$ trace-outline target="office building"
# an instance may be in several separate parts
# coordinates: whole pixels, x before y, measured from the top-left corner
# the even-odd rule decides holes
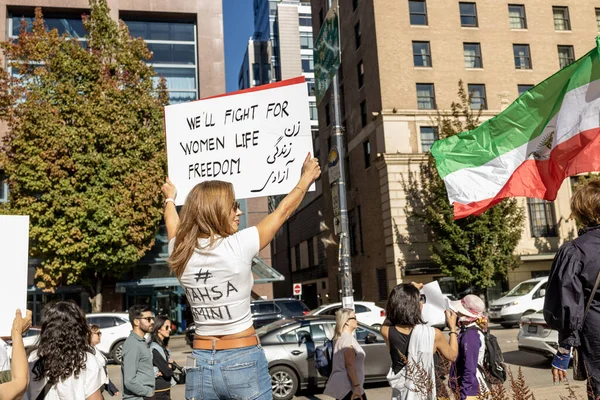
[[[408,222],[405,214],[406,196],[400,181],[427,159],[427,153],[437,136],[434,120],[438,112],[449,109],[451,102],[456,101],[459,78],[472,95],[471,109],[482,109],[482,121],[498,114],[522,93],[589,51],[600,28],[600,9],[598,4],[588,0],[566,0],[559,3],[544,0],[494,1],[405,0],[392,2],[384,0],[353,0],[340,3],[341,66],[339,72],[343,124],[347,149],[348,202],[352,264],[355,298],[383,302],[394,285],[403,281],[427,282],[444,276],[431,260],[427,235],[415,234],[410,245],[398,241],[397,233],[408,234]],[[569,215],[569,201],[572,191],[571,180],[565,180],[555,202],[533,199],[519,199],[526,217],[521,241],[516,250],[521,266],[508,274],[508,281],[496,288],[497,293],[526,279],[548,274],[554,254],[562,243],[576,234],[576,227]],[[319,134],[321,165],[326,166],[332,131],[332,105],[328,93],[319,105]],[[337,249],[333,236],[329,236],[327,252],[329,296],[337,301],[339,287]],[[313,33],[316,37],[328,9],[327,0],[314,0],[312,4]],[[325,226],[331,226],[333,220],[331,190],[324,184],[322,208]],[[324,182],[329,172],[324,171]]]

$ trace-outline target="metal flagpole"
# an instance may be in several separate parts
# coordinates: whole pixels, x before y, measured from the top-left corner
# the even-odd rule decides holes
[[[337,185],[339,200],[339,216],[340,220],[339,253],[338,257],[341,286],[340,290],[341,294],[342,304],[344,308],[354,308],[352,273],[350,256],[349,227],[346,192],[345,154],[346,150],[344,144],[343,132],[341,124],[341,112],[339,90],[339,81],[338,72],[336,71],[331,84],[332,89],[331,94],[334,114],[333,123],[333,141],[339,156],[339,178],[336,184],[331,185],[333,191]],[[335,4],[338,17],[338,32],[341,25],[339,18],[339,2],[336,1]],[[341,35],[338,34],[339,40],[338,47],[341,55]],[[332,0],[328,0],[329,6],[331,9]]]

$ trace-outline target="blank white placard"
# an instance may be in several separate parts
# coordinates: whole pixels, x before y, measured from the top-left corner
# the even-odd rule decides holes
[[[28,257],[29,229],[29,216],[20,216],[0,215],[0,269],[1,273],[0,286],[0,328],[0,336],[10,336],[10,333],[15,314],[15,310],[19,307],[24,315],[27,304],[27,279]]]

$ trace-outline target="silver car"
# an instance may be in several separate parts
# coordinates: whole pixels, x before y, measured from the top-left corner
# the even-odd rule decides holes
[[[519,350],[542,355],[552,359],[557,351],[558,347],[558,331],[551,329],[546,323],[544,319],[543,313],[534,313],[522,317],[520,321],[520,329],[517,337]]]
[[[335,325],[335,318],[324,316],[304,316],[291,319],[280,320],[265,326],[257,330],[268,361],[273,391],[273,398],[277,400],[287,400],[292,398],[298,389],[302,389],[318,386],[324,386],[327,379],[318,373],[315,366],[314,356],[315,348],[324,344],[326,340],[333,337]],[[383,337],[377,330],[359,323],[356,333],[357,340],[366,352],[365,365],[365,382],[380,382],[385,381],[391,363],[389,353]]]

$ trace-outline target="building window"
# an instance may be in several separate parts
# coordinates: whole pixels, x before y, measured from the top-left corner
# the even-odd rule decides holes
[[[296,271],[298,268],[297,264],[296,263],[296,247],[291,247],[290,250],[291,269],[292,272]]]
[[[477,27],[478,25],[476,3],[459,2],[459,8],[460,14],[461,26],[466,27]]]
[[[145,20],[134,17],[122,17],[129,30],[132,37],[140,37],[146,41],[149,50],[153,52],[153,56],[149,63],[154,67],[155,71],[159,77],[165,78],[169,95],[170,104],[185,102],[197,99],[197,75],[196,22],[190,22]],[[260,82],[260,70],[252,78]]]
[[[367,105],[366,100],[363,100],[360,104],[361,124],[362,127],[365,127],[367,124]]]
[[[325,112],[325,118],[326,126],[329,126],[331,122],[330,111],[330,105],[328,104],[326,104],[324,114]]]
[[[299,244],[295,246],[294,251],[295,261],[296,269],[302,269],[302,264],[301,255],[300,246]]]
[[[352,257],[358,255],[358,251],[357,244],[358,234],[357,230],[358,227],[355,208],[348,211],[349,238],[350,246],[350,253]]]
[[[525,7],[524,5],[508,5],[509,15],[509,21],[511,29],[527,29],[527,24],[526,20]]]
[[[564,6],[552,6],[553,11],[554,25],[556,31],[567,31],[571,30],[568,7]]]
[[[518,87],[518,95],[520,96],[527,91],[533,87],[535,85],[527,84],[519,84]]]
[[[420,129],[421,142],[422,152],[429,152],[434,142],[434,141],[438,139],[438,132],[437,127],[429,126],[421,126]]]
[[[312,19],[310,14],[299,14],[299,26],[312,27]]]
[[[418,109],[423,110],[432,110],[436,108],[435,99],[434,85],[429,83],[416,83]]]
[[[354,11],[356,10],[359,4],[359,0],[352,0],[353,10]]]
[[[532,198],[527,199],[531,230],[531,237],[553,237],[557,236],[556,231],[556,227],[554,207],[554,203],[545,200]]]
[[[355,40],[355,47],[358,49],[360,47],[361,43],[361,36],[360,21],[359,21],[355,24],[354,28]]]
[[[381,268],[383,269],[378,269],[377,268],[376,273],[378,292],[378,300],[380,301],[384,301],[386,300],[388,295],[387,284],[387,272],[385,268]]]
[[[262,83],[265,84],[270,83],[271,79],[271,71],[270,64],[263,64],[262,67]]]
[[[359,89],[363,87],[364,83],[364,65],[362,61],[362,60],[358,63],[357,67],[358,85],[358,87]]]
[[[311,101],[310,103],[309,101],[310,119],[313,121],[317,121],[318,119],[318,113],[316,103]]]
[[[409,0],[409,7],[410,25],[428,25],[426,4],[425,0]]]
[[[314,72],[314,63],[313,56],[311,55],[303,55],[305,54],[301,55],[301,61],[302,69],[304,73],[310,73]]]
[[[574,54],[574,49],[572,45],[559,45],[558,48],[558,52],[559,64],[560,68],[563,68],[571,64],[575,61]]]
[[[481,49],[480,43],[463,43],[464,53],[464,62],[466,68],[483,68],[482,62]]]
[[[367,140],[363,143],[363,152],[365,167],[365,169],[370,167],[371,165],[371,151],[370,142],[371,141]]]
[[[357,208],[358,212],[358,218],[359,230],[360,246],[360,250],[361,254],[364,254],[364,243],[363,238],[362,219],[361,207],[359,204]]]
[[[311,32],[306,32],[302,31],[301,33],[300,31],[300,43],[301,49],[313,49],[313,36]]]
[[[421,67],[432,67],[430,48],[430,42],[414,41],[412,42],[413,50],[414,66]]]
[[[515,69],[531,69],[532,67],[531,59],[530,54],[530,49],[528,44],[513,44],[513,49],[515,64]]]
[[[261,79],[260,70],[260,64],[256,63],[253,63],[252,66],[252,70],[253,78],[252,76],[253,86],[256,86],[261,84],[261,82],[260,77]]]
[[[315,96],[315,92],[316,88],[315,86],[315,82],[314,78],[306,78],[307,85],[308,91],[309,96]]]
[[[600,8],[596,8],[595,11],[596,17],[597,29],[600,33]]]
[[[0,171],[0,203],[8,202],[8,183],[6,177],[4,173]]]
[[[470,97],[470,105],[472,110],[486,110],[487,108],[485,84],[468,84],[468,90]]]

